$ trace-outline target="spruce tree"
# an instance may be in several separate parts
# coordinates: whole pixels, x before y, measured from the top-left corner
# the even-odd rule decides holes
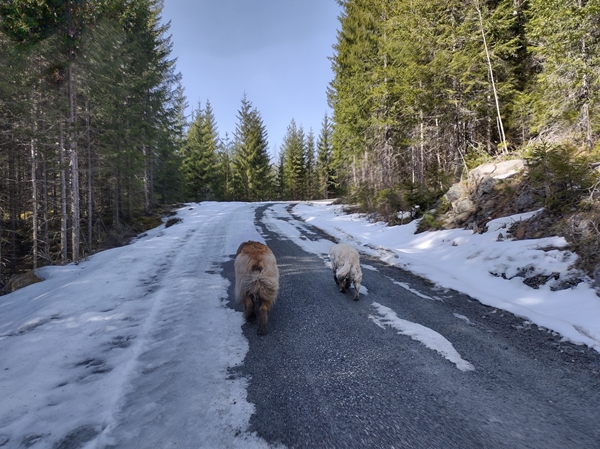
[[[188,198],[194,201],[213,199],[215,194],[215,186],[217,179],[217,152],[219,143],[215,119],[209,100],[203,110],[200,104],[195,113],[195,117],[188,131],[183,163],[183,167],[185,171],[185,181]]]
[[[598,30],[598,17],[600,13],[600,4],[596,1],[571,0],[567,1],[550,0],[546,1],[535,0],[530,2],[530,21],[527,28],[537,62],[540,66],[540,73],[534,95],[536,132],[551,133],[554,139],[562,140],[575,138],[589,149],[593,147],[596,140],[595,133],[599,123],[598,118],[600,87],[599,65],[597,56],[600,49],[600,34]]]
[[[217,155],[217,167],[215,187],[215,199],[228,201],[233,199],[233,157],[234,153],[233,146],[233,142],[230,138],[228,133],[226,131],[224,139],[219,140]]]
[[[282,143],[281,152],[285,154],[284,169],[285,183],[287,187],[286,196],[292,200],[302,200],[306,198],[307,177],[307,159],[306,154],[307,152],[305,136],[302,127],[298,127],[294,119],[292,119],[288,127]]]
[[[276,197],[281,200],[285,200],[289,199],[289,188],[285,172],[286,155],[285,151],[282,146],[279,151],[279,155],[277,163],[277,167],[275,181],[275,189],[277,194]]]
[[[306,184],[306,194],[305,199],[313,199],[316,197],[317,181],[315,153],[316,149],[315,146],[315,139],[314,134],[312,128],[311,127],[306,138],[306,175],[307,179]]]
[[[163,180],[176,179],[177,159],[183,125],[180,120],[182,91],[178,92],[180,76],[174,71],[174,61],[169,58],[171,43],[165,35],[168,27],[161,24],[159,0],[77,0],[68,2],[51,0],[24,0],[0,3],[0,59],[5,63],[0,83],[0,148],[11,148],[11,154],[0,156],[2,172],[9,179],[1,185],[8,194],[8,224],[0,223],[0,227],[11,230],[9,248],[3,255],[9,254],[9,265],[14,272],[20,260],[32,260],[36,263],[65,262],[106,244],[118,244],[125,241],[135,214],[148,213],[154,204],[158,176]],[[19,223],[19,217],[30,217],[31,224]],[[30,255],[20,254],[20,248],[32,248]],[[12,180],[29,180],[12,185]],[[6,242],[6,233],[0,240]]]
[[[268,150],[268,142],[266,128],[258,111],[244,94],[242,104],[237,116],[238,120],[234,137],[234,154],[233,163],[234,185],[234,197],[239,200],[250,201],[266,200],[273,189],[273,183]]]
[[[317,142],[317,157],[316,164],[317,186],[317,195],[325,199],[329,198],[330,193],[334,186],[334,180],[332,162],[332,144],[331,139],[332,129],[327,112],[326,112],[321,125],[321,130]]]

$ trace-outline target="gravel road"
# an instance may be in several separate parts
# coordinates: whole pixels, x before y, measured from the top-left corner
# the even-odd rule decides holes
[[[295,242],[265,226],[265,214],[270,206],[257,208],[256,223],[277,258],[280,271],[280,294],[270,317],[267,336],[256,336],[256,323],[244,323],[244,333],[249,341],[250,349],[242,365],[231,370],[231,375],[249,378],[248,400],[256,406],[249,428],[270,443],[299,448],[600,448],[600,357],[595,351],[560,341],[561,337],[502,310],[490,308],[463,294],[438,289],[425,280],[362,254],[364,292],[359,301],[352,301],[352,290],[345,294],[339,292],[324,261],[325,255],[307,253]],[[443,336],[473,369],[461,369],[446,357],[382,321],[377,305],[390,309],[400,320],[421,325]],[[299,221],[293,224],[301,231],[301,239],[329,239],[325,235]],[[223,264],[223,273],[231,282],[229,296],[233,298],[233,259]],[[240,306],[231,301],[230,307],[241,310]]]

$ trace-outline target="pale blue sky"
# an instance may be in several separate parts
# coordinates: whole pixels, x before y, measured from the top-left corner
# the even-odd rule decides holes
[[[330,62],[339,24],[338,17],[341,11],[335,0],[164,0],[163,21],[170,21],[173,46],[172,57],[177,57],[177,71],[182,73],[186,96],[191,110],[196,108],[200,100],[203,106],[208,98],[214,111],[221,137],[227,132],[232,137],[237,121],[237,115],[244,93],[260,113],[268,132],[270,150],[274,155],[281,144],[287,128],[292,118],[307,131],[311,128],[318,135],[324,114],[332,112],[327,105],[326,89],[333,76]]]

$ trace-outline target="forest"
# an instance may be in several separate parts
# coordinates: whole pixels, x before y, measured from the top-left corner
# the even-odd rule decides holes
[[[275,161],[270,157],[267,126],[247,96],[242,96],[234,135],[220,135],[209,98],[197,105],[191,117],[186,117],[187,102],[171,51],[168,25],[161,23],[161,0],[9,0],[0,2],[0,290],[14,274],[44,265],[75,262],[99,250],[125,244],[132,236],[160,223],[160,216],[170,204],[187,201],[234,201],[295,200],[341,197],[367,211],[389,216],[404,209],[425,211],[435,206],[448,188],[474,166],[488,160],[516,157],[544,167],[538,180],[547,192],[547,206],[597,209],[597,177],[586,168],[598,159],[600,72],[600,0],[337,0],[341,8],[337,41],[331,55],[332,79],[326,94],[333,113],[325,115],[317,132],[291,120]]]

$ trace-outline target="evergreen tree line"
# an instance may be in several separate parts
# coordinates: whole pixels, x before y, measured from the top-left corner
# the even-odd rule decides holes
[[[332,126],[327,113],[323,118],[321,130],[316,139],[312,130],[307,133],[292,119],[284,137],[277,160],[272,163],[268,149],[268,135],[260,114],[244,94],[237,117],[236,129],[232,139],[227,133],[224,138],[220,137],[210,101],[198,106],[194,112],[182,152],[182,164],[186,201],[214,200],[224,201],[304,200],[329,197],[336,192],[336,180],[332,164]]]
[[[413,205],[429,206],[474,161],[521,151],[533,144],[552,146],[567,144],[576,148],[578,153],[591,154],[597,147],[600,128],[599,102],[600,86],[600,0],[337,0],[342,8],[339,32],[332,59],[334,77],[327,94],[333,113],[333,163],[341,190],[371,210],[387,205],[406,210]]]
[[[96,249],[119,244],[142,227],[137,223],[159,203],[212,200],[303,200],[344,195],[370,209],[405,210],[417,204],[426,210],[473,161],[515,152],[536,141],[550,145],[567,143],[591,155],[598,143],[600,0],[338,0],[342,8],[338,37],[331,60],[334,76],[327,93],[333,116],[325,115],[318,136],[291,120],[274,162],[269,157],[267,131],[259,111],[243,96],[234,135],[220,136],[210,102],[197,106],[188,125],[184,112],[187,106],[164,25],[160,22],[161,0],[9,0],[0,5],[0,284],[21,267],[78,260]]]
[[[318,138],[291,121],[279,154],[279,165],[270,161],[267,131],[260,114],[244,94],[234,135],[220,137],[210,101],[194,110],[190,124],[185,115],[186,101],[174,60],[170,59],[171,42],[160,19],[162,0],[14,0],[0,3],[0,59],[3,73],[0,79],[0,288],[14,273],[48,264],[76,261],[97,250],[126,243],[130,237],[156,223],[151,219],[154,206],[182,201],[222,200],[227,201],[296,200],[330,196],[337,191],[332,166],[332,124],[326,114]]]
[[[120,244],[137,231],[139,217],[149,214],[156,203],[181,200],[183,192],[179,150],[185,138],[185,97],[171,56],[171,42],[165,35],[168,27],[160,23],[161,0],[15,0],[0,2],[0,285],[21,268],[78,260],[97,249]]]

